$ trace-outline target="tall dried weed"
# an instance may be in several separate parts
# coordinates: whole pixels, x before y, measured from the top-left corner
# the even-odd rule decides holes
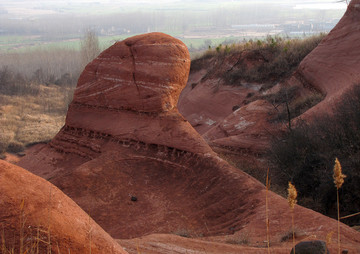
[[[292,221],[292,233],[294,254],[295,254],[296,250],[295,249],[295,233],[294,216],[294,211],[295,205],[297,202],[297,191],[294,185],[289,182],[288,185],[288,203],[291,211]]]
[[[333,168],[333,172],[334,171],[333,177],[336,189],[337,189],[337,210],[338,228],[338,253],[340,254],[341,252],[341,242],[340,223],[340,214],[339,195],[339,188],[343,185],[345,176],[347,175],[342,174],[342,167],[337,157],[335,160],[334,170]]]

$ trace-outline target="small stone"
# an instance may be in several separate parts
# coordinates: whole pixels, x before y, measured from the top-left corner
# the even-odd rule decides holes
[[[326,247],[326,243],[323,241],[317,240],[313,240],[315,241],[307,241],[301,242],[296,245],[295,246],[295,253],[294,251],[294,247],[291,251],[290,254],[295,254],[293,253],[300,254],[308,254],[325,253],[329,254],[329,250]]]
[[[136,202],[138,200],[136,196],[131,196],[131,201]]]

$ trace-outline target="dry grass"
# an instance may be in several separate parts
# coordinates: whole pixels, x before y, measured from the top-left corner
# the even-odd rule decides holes
[[[13,235],[13,240],[9,242],[6,242],[5,237],[6,232],[4,228],[2,228],[1,241],[1,253],[6,254],[13,254],[17,253],[24,254],[36,254],[45,253],[50,254],[52,244],[51,240],[50,228],[44,230],[42,227],[38,226],[34,228],[27,223],[27,216],[26,212],[24,208],[25,200],[22,201],[19,207],[19,224],[14,226],[19,230]],[[6,239],[10,239],[9,237]]]
[[[24,146],[34,143],[47,141],[51,139],[59,130],[63,126],[68,104],[71,101],[73,90],[72,88],[63,88],[56,86],[49,86],[49,87],[40,85],[40,93],[37,95],[11,96],[0,94],[0,124],[2,128],[0,130],[0,153],[5,151],[16,152],[20,150],[22,144]],[[14,147],[17,149],[10,149]]]
[[[209,69],[212,65],[210,72],[215,72],[220,68],[225,58],[232,55],[246,55],[258,58],[258,62],[250,68],[248,68],[247,60],[243,57],[229,70],[218,76],[228,85],[241,86],[243,81],[248,82],[264,83],[274,85],[279,81],[285,79],[291,75],[305,56],[315,48],[325,36],[325,34],[321,34],[302,39],[292,39],[275,36],[275,37],[268,36],[265,40],[251,40],[236,44],[228,45],[219,45],[214,49],[210,49],[197,59],[193,59],[191,65],[191,71],[196,71],[205,68]],[[211,59],[216,60],[211,62]]]
[[[341,165],[338,159],[337,157],[335,160],[334,170],[333,168],[334,173],[333,176],[335,186],[337,189],[337,210],[338,228],[338,253],[340,254],[341,252],[341,242],[340,223],[340,214],[339,195],[339,188],[343,185],[345,176],[347,175],[342,174],[342,170]]]
[[[266,211],[265,210],[266,218],[266,234],[267,238],[266,242],[267,244],[267,248],[268,254],[270,254],[270,235],[269,228],[270,222],[269,222],[268,205],[268,194],[270,186],[269,173],[269,167],[267,171],[266,182],[266,203],[265,207]]]
[[[297,201],[297,192],[295,186],[289,182],[288,185],[288,201],[292,216],[292,230],[293,236],[292,234],[293,244],[294,254],[295,254],[295,233],[294,216],[294,211],[295,205]]]
[[[244,232],[239,235],[240,236],[234,237],[229,237],[226,241],[226,243],[230,244],[239,245],[250,245],[250,237],[248,232]]]

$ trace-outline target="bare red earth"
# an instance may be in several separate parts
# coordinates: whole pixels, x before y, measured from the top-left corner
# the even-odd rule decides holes
[[[29,249],[32,245],[34,254],[38,248],[41,253],[47,253],[48,247],[55,253],[120,253],[127,253],[73,201],[56,187],[47,181],[19,167],[1,160],[0,161],[0,191],[1,195],[0,204],[0,226],[2,230],[2,251],[14,249],[17,254],[21,245],[23,248],[21,253],[30,253]]]
[[[136,254],[134,246],[151,246],[151,236],[143,241],[136,238],[154,233],[184,233],[190,236],[208,236],[207,241],[224,242],[224,236],[239,238],[245,236],[253,246],[264,248],[266,236],[265,211],[265,188],[262,184],[250,176],[231,166],[215,154],[205,141],[178,112],[175,105],[181,90],[185,87],[189,70],[189,55],[183,43],[176,39],[160,33],[152,33],[134,37],[118,43],[108,49],[86,67],[80,79],[63,128],[49,144],[35,147],[20,161],[20,165],[53,183],[68,195],[114,238],[133,239],[123,243]],[[311,210],[297,206],[295,222],[297,229],[303,232],[301,238],[313,236],[323,240],[329,232],[337,230],[337,222]],[[288,234],[291,227],[291,218],[286,200],[271,192],[269,196],[270,207],[269,211],[272,243],[280,245],[281,235]],[[341,224],[343,247],[355,252],[360,242],[360,233]],[[151,247],[151,253],[170,253],[161,246],[160,238],[157,247]],[[205,242],[185,241],[185,245],[206,244]],[[252,110],[257,110],[255,103]]]

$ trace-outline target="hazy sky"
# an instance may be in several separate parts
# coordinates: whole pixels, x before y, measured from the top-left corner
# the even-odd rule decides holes
[[[36,4],[37,3],[44,2],[51,3],[49,2],[66,4],[70,3],[74,4],[75,3],[92,3],[96,2],[104,4],[119,4],[124,3],[129,4],[140,5],[143,3],[149,4],[150,3],[173,3],[182,4],[180,3],[202,2],[203,4],[210,3],[214,4],[215,3],[220,4],[226,1],[208,0],[197,0],[193,1],[189,0],[0,0],[0,5],[16,4],[18,2],[23,2]],[[270,3],[276,4],[281,3],[296,3],[299,8],[309,8],[336,9],[341,9],[346,8],[346,3],[339,3],[339,0],[284,0],[272,0],[274,1],[266,0],[234,0],[231,2],[245,3],[253,4]],[[232,0],[227,0],[228,3]]]

